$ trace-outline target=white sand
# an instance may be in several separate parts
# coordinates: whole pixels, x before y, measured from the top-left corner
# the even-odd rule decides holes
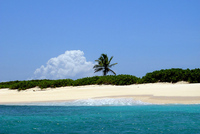
[[[138,84],[127,86],[122,86],[100,85],[96,85],[84,86],[72,87],[50,88],[41,90],[40,88],[34,88],[23,91],[18,92],[17,90],[5,89],[0,89],[0,104],[19,103],[35,102],[58,101],[68,101],[80,99],[86,99],[93,98],[91,99],[100,98],[132,98],[136,100],[140,100],[144,102],[154,103],[159,104],[159,103],[168,104],[176,103],[183,104],[200,104],[200,83],[195,84],[179,83],[175,84],[167,83],[156,83],[154,84]]]

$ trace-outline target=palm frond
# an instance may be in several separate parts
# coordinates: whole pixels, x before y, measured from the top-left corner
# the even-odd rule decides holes
[[[92,68],[97,68],[104,67],[102,65],[96,65]]]
[[[113,58],[113,56],[112,56],[109,61],[109,64]]]
[[[110,65],[107,67],[111,67],[119,63],[115,63]]]
[[[116,75],[116,73],[112,70],[109,68],[111,67],[117,64],[118,63],[111,64],[110,66],[110,63],[113,58],[113,56],[109,59],[107,55],[108,54],[100,54],[102,55],[98,58],[99,59],[94,61],[97,62],[96,66],[95,64],[93,68],[94,68],[95,73],[103,70],[103,75],[105,75],[110,71],[114,74]]]
[[[112,70],[110,68],[109,71],[110,71],[115,75],[117,74]]]
[[[94,73],[98,72],[102,70],[103,70],[103,68],[99,68],[94,70],[96,71]]]

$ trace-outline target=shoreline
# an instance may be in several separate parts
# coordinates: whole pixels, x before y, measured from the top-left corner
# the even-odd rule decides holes
[[[72,87],[49,88],[41,90],[41,89],[37,87],[22,91],[13,90],[9,89],[0,89],[0,105],[13,104],[31,103],[54,102],[64,102],[78,100],[94,99],[115,98],[131,98],[134,100],[139,100],[146,103],[159,104],[200,104],[200,83],[191,84],[183,83],[174,83],[176,84],[168,83],[152,83],[148,84],[136,84],[123,86],[107,85],[92,85]]]

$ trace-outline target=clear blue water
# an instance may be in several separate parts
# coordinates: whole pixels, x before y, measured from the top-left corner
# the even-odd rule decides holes
[[[200,104],[196,105],[142,105],[120,106],[54,106],[35,106],[31,105],[27,106],[11,105],[0,105],[0,133],[14,133],[18,134],[31,133],[46,133],[50,134],[59,133],[73,133],[71,134],[80,133],[135,133],[183,133],[187,134],[189,133],[194,134],[200,133]]]

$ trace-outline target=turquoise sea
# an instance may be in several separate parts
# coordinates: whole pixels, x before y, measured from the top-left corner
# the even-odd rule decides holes
[[[110,99],[105,99],[103,100],[86,100],[70,102],[43,103],[31,104],[9,105],[0,105],[0,133],[3,134],[11,133],[15,134],[38,133],[52,134],[67,133],[71,134],[86,133],[117,133],[121,134],[126,133],[167,133],[176,134],[180,133],[187,134],[196,134],[200,133],[200,104],[192,105],[156,105],[139,102],[130,102],[130,100]]]

